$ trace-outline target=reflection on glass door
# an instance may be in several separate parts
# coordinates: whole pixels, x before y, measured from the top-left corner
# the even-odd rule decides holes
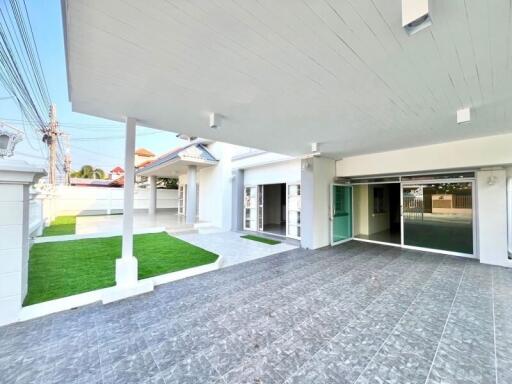
[[[404,245],[433,249],[466,254],[473,254],[473,182],[427,182],[412,185],[404,184],[402,188],[403,200],[403,239]]]
[[[257,187],[245,187],[244,194],[244,229],[256,231],[257,229]]]
[[[331,190],[331,233],[332,231],[331,243],[334,244],[350,239],[352,236],[352,186],[336,185],[332,185]]]
[[[294,238],[299,239],[301,235],[301,223],[300,219],[301,211],[301,197],[300,184],[289,184],[287,192],[287,236]]]

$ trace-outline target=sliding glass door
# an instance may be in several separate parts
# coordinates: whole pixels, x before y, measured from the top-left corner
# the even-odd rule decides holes
[[[352,186],[340,185],[333,184],[331,187],[331,244],[334,245],[352,238]]]
[[[402,188],[403,230],[403,245],[445,251],[453,253],[473,255],[474,251],[473,195],[474,191],[473,182],[469,181],[460,182],[456,181],[431,181],[411,184],[403,183]]]

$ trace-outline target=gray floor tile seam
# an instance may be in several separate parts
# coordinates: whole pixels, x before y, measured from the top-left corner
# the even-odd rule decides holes
[[[283,334],[283,336],[279,339],[275,341],[276,343],[280,340],[284,339],[284,337],[290,332],[286,332],[288,333]],[[310,317],[309,317],[300,324],[303,324],[310,320],[312,318]],[[411,269],[414,268],[414,264],[411,262],[409,266]],[[283,382],[284,381],[288,378],[283,378]],[[261,353],[265,353],[263,350]],[[409,261],[411,260],[406,260]]]
[[[330,339],[328,344],[323,348],[318,350],[312,357],[309,361],[315,361],[315,360],[321,352],[325,350],[325,347],[346,330],[355,321],[362,317],[366,317],[364,314],[368,312],[373,304],[379,299],[384,292],[381,292],[381,294],[376,295],[374,299],[369,302],[358,314],[348,321],[345,326],[334,336]],[[302,370],[303,370],[307,363],[306,361],[301,367],[294,372],[289,375],[285,380],[286,383],[290,382],[291,378]],[[403,279],[398,278],[396,284],[399,284],[401,280],[410,280],[411,278],[409,274],[407,277],[403,277]],[[441,262],[441,258],[438,264],[432,271],[434,274],[434,270],[440,266]],[[423,276],[420,272],[419,277]],[[414,269],[414,266],[410,267]]]
[[[269,287],[272,291],[271,300],[273,295],[278,295],[284,291],[285,292],[293,296],[293,289],[300,286],[309,286],[316,280],[325,283],[320,286],[330,285],[333,283],[333,279],[339,280],[347,273],[362,268],[367,268],[372,261],[380,257],[382,255],[376,255],[371,257],[371,259],[366,259],[362,267],[360,263],[356,262],[357,257],[353,257],[344,259],[343,262],[335,266],[328,266],[329,271],[325,273],[325,267],[324,269],[314,273],[306,278],[296,282],[283,288],[279,287]],[[267,300],[269,298],[262,298],[261,301]],[[285,298],[286,296],[282,294],[281,298]],[[288,290],[292,290],[292,292],[288,292]]]
[[[175,282],[173,283],[177,290],[191,290],[202,287],[205,282],[209,282],[213,285],[221,285],[224,283],[232,281],[233,278],[240,279],[239,272],[245,273],[245,277],[249,277],[260,270],[251,269],[251,263],[262,260],[255,260],[229,267],[220,270],[215,273],[210,273],[190,278],[180,282]],[[261,271],[267,270],[268,261],[265,260],[265,263],[262,263],[260,267]],[[223,273],[222,278],[217,277],[218,272]],[[231,270],[234,272],[230,274],[224,273],[227,270]],[[212,276],[213,281],[209,281],[208,276]],[[165,287],[162,287],[161,291],[165,291]],[[305,256],[300,256],[302,260]],[[270,256],[278,256],[279,254]],[[280,266],[276,266],[277,269]]]
[[[237,302],[241,305],[243,305],[245,301],[250,302],[253,304],[255,303],[250,301],[250,294],[254,294],[259,292],[260,288],[259,286],[255,287],[251,287],[249,291],[244,291],[242,296],[237,298]],[[236,292],[230,295],[222,297],[221,302],[228,302],[233,301],[233,297],[240,296],[240,292]],[[180,308],[175,308],[176,312],[176,316],[181,316],[185,313],[193,312],[196,310],[185,305],[186,311],[180,311]],[[207,307],[203,307],[198,309],[198,311],[202,312],[206,312],[210,309]],[[282,278],[279,277],[275,278],[270,281],[278,281]],[[297,280],[294,275],[291,280],[292,281]]]
[[[277,276],[273,276],[272,273],[272,271],[268,271],[269,279],[264,281],[279,279],[283,278],[282,277],[282,275]],[[226,292],[231,292],[232,289],[233,293],[239,293],[239,290],[238,290],[234,288],[226,287]],[[328,261],[327,260],[323,260],[324,264],[323,264],[319,267],[318,267],[320,272],[325,266],[324,263],[325,265]],[[306,265],[301,267],[300,266],[300,270],[303,270],[307,272],[308,268],[308,265]],[[223,296],[224,295],[227,293],[223,292]],[[242,282],[242,284],[243,284],[247,282]],[[292,272],[288,272],[286,273],[290,273]]]
[[[253,319],[253,321],[249,323],[247,323],[247,326],[252,326],[254,327],[261,322],[264,321],[264,317],[262,315],[261,317]],[[301,296],[296,300],[292,302],[287,302],[287,307],[295,305],[299,302],[305,299],[303,298],[305,297]],[[316,294],[316,290],[308,293],[308,295],[312,295]],[[283,307],[278,309],[278,313],[280,313],[283,311]],[[353,272],[351,271],[347,271],[347,273]],[[249,303],[248,306],[252,305],[253,304]],[[265,299],[261,300],[264,301],[264,300]]]
[[[403,322],[407,317],[407,316],[411,314],[411,309],[414,305],[418,303],[420,295],[422,295],[425,291],[422,289],[416,297],[418,299],[413,301],[397,323],[389,335],[383,343],[372,359],[361,373],[358,379],[361,383],[362,382],[365,374],[374,361],[378,358],[381,351],[391,338],[395,336],[397,330],[402,326]],[[421,356],[416,357],[430,364],[432,360],[425,358]],[[449,313],[450,307],[445,308],[446,316],[447,319]],[[440,341],[442,335],[439,335],[438,342]],[[427,345],[429,342],[427,340]],[[431,352],[434,353],[434,351]]]
[[[252,357],[251,358],[252,360]]]
[[[319,288],[312,291],[311,290],[308,294],[309,296],[313,296],[319,292]],[[302,295],[298,299],[298,300],[288,304],[289,305],[294,305],[298,302],[299,302],[305,299]],[[339,277],[340,283],[345,278],[347,278],[347,274],[348,274],[356,271],[350,270],[348,273],[343,276]],[[248,324],[249,326],[258,324],[261,319],[257,320],[255,318],[255,322],[253,323]],[[356,289],[355,287],[352,289],[347,290],[346,295],[349,296],[352,291]],[[277,312],[281,313],[283,308],[280,308]],[[339,302],[341,298],[338,298],[337,302]],[[376,266],[375,271],[379,270]],[[330,285],[330,282],[325,283]],[[376,259],[379,256],[375,256]],[[367,270],[368,266],[366,266]]]
[[[439,342],[438,342],[434,356],[426,378],[425,380],[425,384],[429,383],[430,376],[435,365],[437,356],[439,352],[446,329],[448,325],[449,320],[452,308],[456,300],[458,291],[463,280],[466,266],[468,264],[465,264],[464,269],[460,278],[460,281],[455,294],[446,320],[444,325],[443,328]]]
[[[259,286],[249,287],[250,292],[244,291],[244,295],[247,296],[253,293],[258,293]],[[231,300],[231,296],[240,296],[240,291],[234,291],[232,294],[224,296],[222,299],[224,301]],[[273,281],[278,282],[282,282],[284,276],[278,276],[273,278],[266,281],[265,284]],[[322,273],[322,270],[325,270],[325,267],[328,266],[328,263],[324,264],[320,266],[317,273]],[[299,278],[295,275],[290,275],[285,278],[290,278],[291,283]],[[340,261],[340,265],[347,261],[356,256],[351,256],[353,257],[347,257]],[[304,272],[306,273],[308,272],[308,268],[304,266]]]

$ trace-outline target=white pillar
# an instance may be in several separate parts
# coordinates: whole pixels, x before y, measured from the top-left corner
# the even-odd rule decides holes
[[[29,186],[46,173],[42,169],[34,168],[22,161],[12,162],[0,159],[0,326],[18,321],[23,301],[27,291],[28,266],[29,254]]]
[[[187,185],[186,208],[186,224],[193,224],[196,222],[197,212],[197,166],[193,165],[188,165]]]
[[[157,195],[156,176],[149,176],[148,180],[149,182],[149,205],[148,212],[151,216],[152,215],[156,214],[157,200]]]
[[[123,222],[122,245],[122,257],[116,260],[116,285],[123,287],[137,284],[138,267],[137,260],[133,254],[133,233],[134,189],[134,161],[136,129],[136,120],[132,118],[126,118],[125,154],[124,195],[123,210]]]

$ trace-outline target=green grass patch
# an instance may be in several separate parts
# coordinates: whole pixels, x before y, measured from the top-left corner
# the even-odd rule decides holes
[[[250,235],[245,235],[240,237],[242,238],[259,242],[267,244],[272,245],[280,244],[282,242],[275,240],[266,238],[258,236]]]
[[[86,239],[34,244],[30,251],[28,285],[28,292],[24,302],[24,306],[107,287],[115,285],[115,260],[121,256],[121,236],[114,237]],[[219,256],[162,232],[153,234],[142,234],[134,236],[134,252],[138,260],[139,266],[138,278],[141,279],[211,263]]]
[[[51,236],[68,235],[75,234],[76,226],[76,216],[57,216],[51,225],[45,228],[43,232],[42,236]]]

